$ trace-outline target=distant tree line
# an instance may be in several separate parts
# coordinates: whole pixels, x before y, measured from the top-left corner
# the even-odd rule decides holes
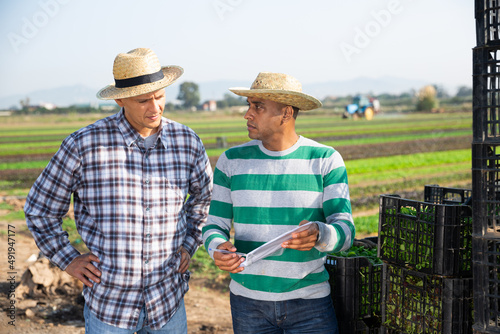
[[[246,99],[240,96],[238,96],[232,93],[225,93],[222,100],[218,100],[217,103],[217,107],[221,109],[226,108],[237,106],[243,106],[247,105]]]
[[[115,108],[104,107],[85,105],[74,105],[66,107],[56,107],[52,109],[48,109],[42,106],[35,106],[27,106],[20,109],[14,110],[15,114],[20,115],[31,115],[54,114],[65,114],[78,113],[82,114],[97,113],[116,113],[119,109],[118,104]]]

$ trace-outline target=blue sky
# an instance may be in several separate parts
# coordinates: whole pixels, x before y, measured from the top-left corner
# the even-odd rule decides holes
[[[442,85],[451,91],[462,85],[472,86],[472,49],[476,44],[475,35],[474,4],[473,0],[301,0],[142,0],[102,1],[94,0],[3,0],[0,4],[0,54],[1,60],[0,97],[48,88],[79,84],[98,89],[112,82],[112,63],[116,54],[138,47],[150,47],[156,52],[162,65],[175,64],[186,69],[181,81],[204,82],[218,80],[246,81],[249,85],[260,71],[284,72],[297,77],[305,86],[309,83],[346,80],[361,77],[377,78],[386,76],[420,80]]]

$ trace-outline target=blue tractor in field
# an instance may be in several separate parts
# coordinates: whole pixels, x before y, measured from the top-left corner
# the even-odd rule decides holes
[[[363,117],[368,120],[370,120],[373,118],[374,114],[378,112],[380,107],[378,99],[371,99],[362,95],[358,95],[353,98],[352,104],[350,104],[345,107],[346,109],[343,115],[343,118],[350,118],[348,117],[356,118]]]

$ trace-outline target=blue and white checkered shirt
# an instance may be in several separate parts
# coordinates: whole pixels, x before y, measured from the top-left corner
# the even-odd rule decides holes
[[[212,171],[203,145],[199,137],[188,127],[164,118],[156,144],[150,149],[144,149],[143,140],[127,121],[122,111],[75,132],[65,139],[59,149],[33,186],[28,196],[25,209],[27,223],[39,248],[54,264],[64,270],[80,253],[70,245],[66,234],[61,227],[63,217],[67,214],[73,193],[75,219],[78,231],[89,250],[100,259],[100,263],[93,263],[102,272],[101,283],[94,283],[92,288],[84,287],[85,300],[90,310],[103,322],[122,328],[132,328],[137,324],[141,308],[145,304],[150,328],[158,329],[165,325],[174,313],[188,288],[188,273],[182,274],[178,273],[181,257],[179,250],[182,245],[192,256],[202,242],[200,225],[206,221],[212,188]]]

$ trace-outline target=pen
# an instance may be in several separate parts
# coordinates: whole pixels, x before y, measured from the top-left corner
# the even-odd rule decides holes
[[[232,252],[227,250],[219,249],[214,249],[210,248],[207,250],[211,251],[220,252],[220,253],[229,254],[236,254],[242,256],[246,256],[246,254],[245,253],[237,252]]]

